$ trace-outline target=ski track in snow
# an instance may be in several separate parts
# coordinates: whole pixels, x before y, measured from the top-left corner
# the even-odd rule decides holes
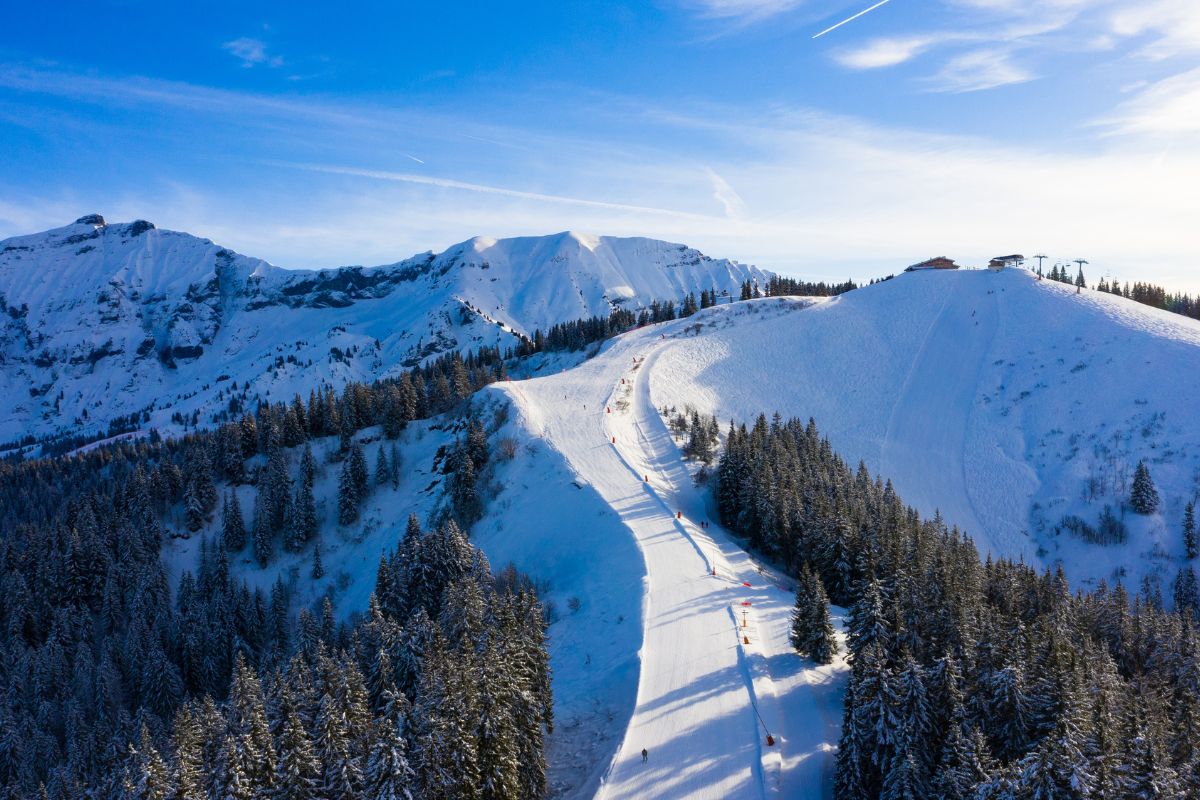
[[[793,653],[787,640],[793,596],[791,581],[758,564],[714,524],[704,531],[698,523],[709,519],[705,495],[695,488],[679,450],[651,401],[649,376],[660,352],[674,344],[686,320],[621,337],[601,355],[566,374],[503,385],[527,420],[536,420],[537,432],[565,456],[572,468],[614,509],[637,542],[645,564],[639,680],[634,710],[597,795],[602,798],[821,798],[830,796],[834,747],[840,726],[842,664],[819,668]],[[649,760],[642,764],[641,749],[648,749]],[[767,729],[776,744],[767,746]]]
[[[910,475],[909,486],[922,497],[942,497],[941,513],[955,524],[971,532],[986,531],[971,499],[971,486],[965,471],[966,436],[978,392],[982,358],[963,356],[989,353],[998,322],[995,295],[984,295],[977,303],[964,292],[961,283],[945,293],[944,300],[912,362],[899,395],[895,398],[881,450],[880,471],[883,476]],[[930,394],[927,387],[938,385],[941,391]]]

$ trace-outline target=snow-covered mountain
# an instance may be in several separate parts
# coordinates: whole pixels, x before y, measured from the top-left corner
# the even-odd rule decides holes
[[[1042,280],[1023,270],[912,273],[838,297],[811,301],[766,300],[713,309],[704,332],[663,349],[651,375],[656,406],[691,404],[703,412],[749,421],[762,412],[814,418],[839,453],[892,480],[901,496],[927,514],[940,513],[972,535],[982,551],[1047,565],[1062,562],[1074,584],[1119,577],[1135,589],[1143,573],[1159,574],[1167,591],[1181,560],[1183,508],[1200,493],[1200,430],[1195,421],[1200,392],[1200,322],[1107,294]],[[1147,517],[1126,511],[1134,468],[1144,459],[1163,499],[1161,512]],[[1124,544],[1093,545],[1081,538],[1079,520],[1097,532],[1106,506],[1129,530]]]
[[[635,308],[706,289],[736,293],[742,281],[766,281],[770,273],[726,260],[715,260],[685,246],[648,239],[599,237],[575,233],[497,240],[476,237],[438,254],[425,253],[391,265],[308,271],[282,269],[185,233],[162,230],[145,221],[110,225],[96,214],[59,229],[0,241],[0,373],[6,386],[19,388],[0,397],[0,442],[105,431],[111,420],[138,414],[142,423],[164,426],[177,414],[202,420],[227,403],[234,382],[250,397],[281,399],[321,384],[379,377],[449,350],[515,344],[518,336],[556,323],[608,313],[618,306]]]

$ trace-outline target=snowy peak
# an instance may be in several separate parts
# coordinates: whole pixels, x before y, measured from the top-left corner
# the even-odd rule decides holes
[[[560,321],[608,313],[612,308],[623,305],[636,307],[657,299],[677,299],[689,293],[714,288],[721,292],[735,291],[744,280],[766,283],[771,273],[725,260],[712,259],[684,245],[637,237],[619,238],[564,231],[550,236],[501,239],[478,237],[448,249],[434,260],[434,274],[446,274],[459,298],[495,317],[510,321],[516,329],[526,334]]]
[[[569,320],[609,314],[617,306],[636,308],[707,289],[734,295],[743,281],[767,282],[770,273],[729,261],[712,259],[683,245],[638,238],[625,239],[566,232],[549,236],[502,239],[476,237],[436,254],[428,252],[389,265],[311,270],[284,270],[190,234],[160,229],[147,220],[110,224],[99,214],[89,214],[64,227],[0,242],[0,374],[7,385],[31,387],[0,400],[0,441],[103,432],[110,421],[125,417],[123,426],[206,420],[237,405],[225,380],[244,401],[308,391],[316,385],[380,377],[450,351],[512,346],[523,336]]]

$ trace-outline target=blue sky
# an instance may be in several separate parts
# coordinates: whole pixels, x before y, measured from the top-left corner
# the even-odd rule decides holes
[[[290,267],[385,263],[477,235],[508,236],[569,230],[681,240],[711,253],[811,277],[870,277],[941,252],[974,264],[1002,250],[1090,259],[1093,273],[1200,289],[1200,4],[1192,0],[893,0],[815,39],[813,35],[870,6],[874,0],[668,0],[616,3],[565,1],[551,3],[331,4],[27,3],[7,11],[0,59],[0,237],[53,227],[95,210],[112,219],[146,218]]]

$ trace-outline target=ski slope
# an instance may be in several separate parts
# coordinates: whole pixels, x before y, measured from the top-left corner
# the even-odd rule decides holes
[[[701,412],[750,422],[761,412],[813,418],[841,456],[891,480],[903,499],[929,516],[936,511],[971,535],[982,552],[1048,566],[1061,564],[1076,586],[1119,580],[1135,588],[1146,574],[1161,581],[1167,594],[1183,556],[1181,528],[1184,506],[1200,496],[1200,429],[1195,424],[1200,385],[1200,323],[1115,296],[1042,280],[1023,270],[965,271],[909,274],[835,298],[809,300],[769,299],[716,308],[697,333],[663,350],[650,381],[656,407],[692,405]],[[1102,546],[1083,541],[1062,527],[1062,519],[1073,514],[1095,525],[1105,505],[1124,517],[1130,535],[1123,544]],[[1123,511],[1134,466],[1144,458],[1163,498],[1161,513],[1145,517]],[[805,309],[788,315],[770,310],[799,304]]]
[[[562,454],[580,480],[613,509],[639,548],[643,562],[640,661],[635,704],[597,796],[604,798],[828,798],[841,711],[840,663],[818,668],[791,652],[787,637],[793,594],[789,581],[757,564],[713,524],[703,531],[699,524],[710,519],[704,496],[693,487],[690,473],[650,399],[650,382],[659,352],[688,334],[689,321],[684,320],[622,336],[598,357],[559,375],[494,387],[510,396],[531,434]],[[569,534],[581,540],[599,534],[580,519]],[[766,745],[768,730],[775,745]]]

